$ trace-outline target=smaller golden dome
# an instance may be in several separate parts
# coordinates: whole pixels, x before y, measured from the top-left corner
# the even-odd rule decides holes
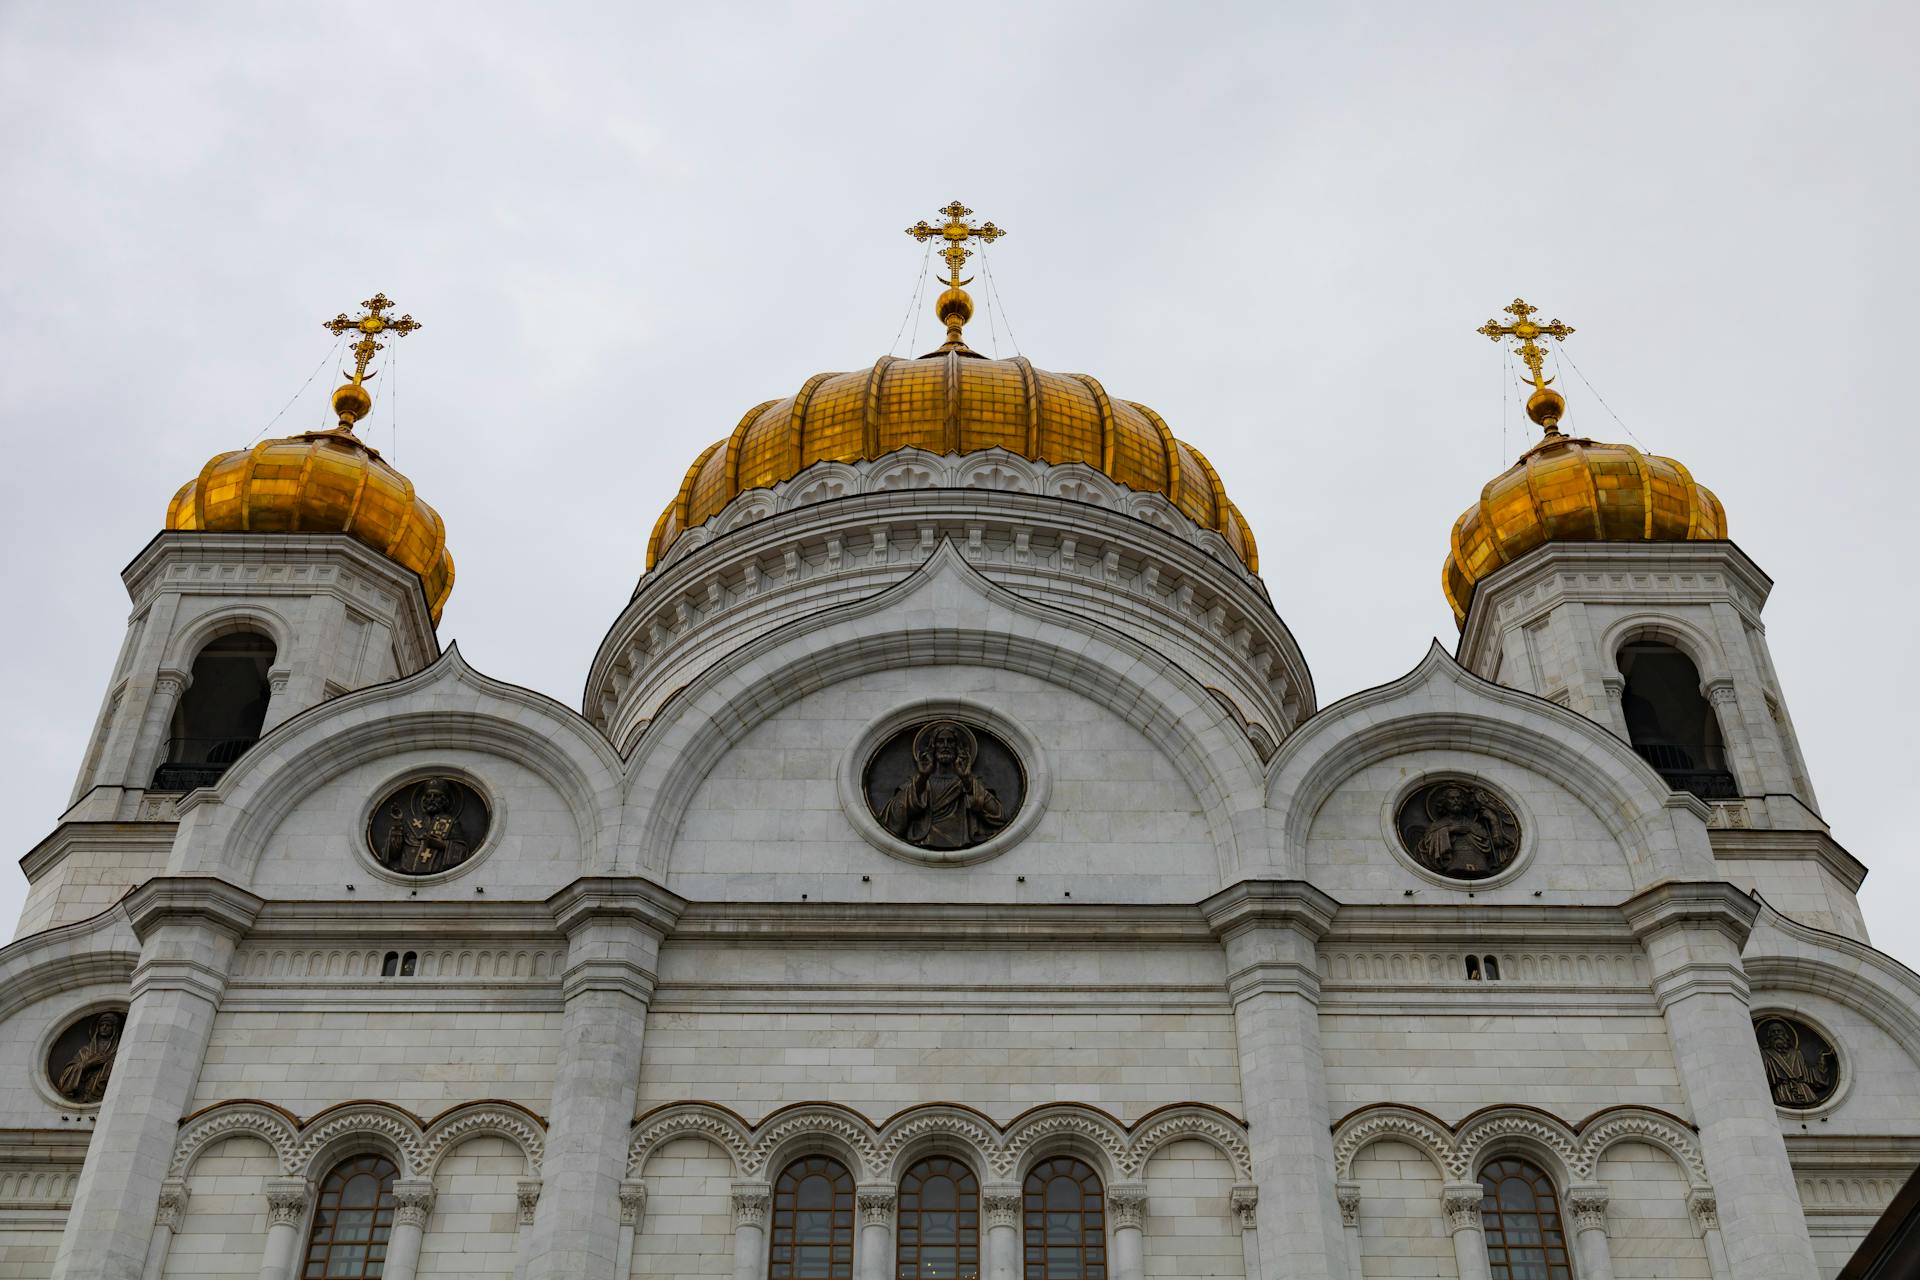
[[[1723,504],[1675,459],[1645,454],[1633,447],[1564,436],[1552,425],[1545,439],[1526,452],[1514,466],[1484,486],[1479,502],[1457,519],[1443,570],[1443,588],[1459,626],[1463,626],[1477,583],[1537,547],[1553,541],[1649,542],[1726,539],[1727,519]],[[1564,402],[1549,390],[1553,403],[1543,403],[1556,421]]]
[[[217,455],[169,503],[165,526],[169,530],[344,533],[419,575],[436,624],[453,587],[454,571],[441,516],[416,495],[414,485],[345,427],[268,440],[247,449]],[[336,394],[336,409],[350,422],[339,396],[364,390],[350,383]]]

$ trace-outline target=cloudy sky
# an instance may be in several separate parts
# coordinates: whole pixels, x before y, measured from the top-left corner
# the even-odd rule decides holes
[[[1311,663],[1322,703],[1399,675],[1454,629],[1438,584],[1451,521],[1529,440],[1498,350],[1472,330],[1518,292],[1572,324],[1568,428],[1678,456],[1725,500],[1735,539],[1778,583],[1766,614],[1775,660],[1833,833],[1873,870],[1863,897],[1879,945],[1920,965],[1920,858],[1914,838],[1920,490],[1907,371],[1915,350],[1916,11],[1911,5],[1365,5],[903,5],[110,5],[0,4],[0,201],[6,627],[0,629],[0,836],[16,858],[51,830],[65,804],[128,614],[118,571],[160,528],[167,499],[213,453],[321,422],[330,368],[274,422],[330,351],[322,320],[383,289],[427,325],[399,350],[368,433],[447,518],[460,577],[440,632],[484,670],[576,704],[590,657],[641,572],[646,534],[690,459],[756,402],[791,392],[810,374],[931,346],[932,318],[905,319],[922,253],[900,230],[956,196],[1011,231],[991,257],[1003,307],[969,330],[980,346],[1100,377],[1113,394],[1150,404],[1210,455],[1259,535],[1267,585]],[[0,870],[0,919],[12,921],[25,881]]]

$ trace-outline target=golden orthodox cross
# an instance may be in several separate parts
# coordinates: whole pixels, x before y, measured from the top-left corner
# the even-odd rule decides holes
[[[395,337],[404,337],[422,326],[408,314],[394,319],[386,314],[395,304],[382,293],[377,293],[374,297],[363,302],[366,314],[358,318],[350,318],[343,312],[322,326],[337,336],[352,332],[361,333],[361,339],[350,348],[355,358],[355,369],[352,379],[353,386],[361,384],[368,371],[368,366],[376,351],[384,348],[384,344],[375,340],[375,335],[386,334]]]
[[[938,236],[946,242],[941,254],[946,260],[950,274],[949,287],[956,289],[971,280],[961,280],[960,269],[973,252],[963,246],[971,239],[988,244],[1007,233],[989,221],[976,228],[965,220],[974,212],[956,200],[937,212],[946,217],[946,223],[936,227],[922,220],[905,232],[922,243]]]
[[[1527,367],[1537,392],[1544,391],[1551,380],[1543,377],[1542,369],[1545,352],[1534,339],[1547,336],[1559,342],[1576,331],[1556,318],[1544,324],[1533,319],[1538,309],[1517,298],[1503,310],[1514,317],[1512,324],[1502,325],[1496,320],[1490,320],[1476,331],[1497,343],[1504,338],[1513,338],[1519,343],[1515,349]]]

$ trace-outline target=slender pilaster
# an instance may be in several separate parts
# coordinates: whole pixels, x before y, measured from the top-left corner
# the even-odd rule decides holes
[[[1145,1185],[1138,1183],[1115,1183],[1107,1189],[1107,1213],[1113,1236],[1113,1280],[1144,1280],[1145,1269],[1144,1228],[1147,1200]]]
[[[269,1225],[260,1268],[260,1280],[291,1280],[297,1265],[302,1228],[306,1222],[312,1196],[312,1185],[305,1178],[275,1178],[267,1181],[265,1190]]]
[[[648,879],[593,878],[576,881],[549,900],[558,926],[569,940],[562,990],[565,1003],[546,1155],[542,1169],[546,1183],[526,1248],[528,1280],[612,1280],[618,1267],[622,1229],[619,1200],[637,1091],[640,1059],[658,949],[685,903]]]
[[[1490,1268],[1485,1242],[1481,1211],[1484,1190],[1477,1181],[1469,1183],[1448,1183],[1442,1188],[1441,1209],[1446,1218],[1454,1247],[1459,1280],[1490,1280]]]
[[[1344,1182],[1337,1183],[1336,1195],[1342,1218],[1343,1232],[1347,1248],[1349,1276],[1356,1279],[1362,1276],[1362,1245],[1359,1219],[1361,1199],[1361,1186],[1357,1182]]]
[[[130,1002],[111,1079],[100,1110],[51,1275],[57,1280],[131,1280],[142,1275],[152,1248],[156,1212],[172,1158],[179,1121],[189,1108],[235,947],[262,904],[259,898],[223,881],[206,877],[159,877],[136,889],[122,904],[143,947],[132,978]]]
[[[1201,909],[1225,949],[1229,997],[1233,1002],[1239,1063],[1254,1169],[1262,1202],[1259,1280],[1347,1280],[1347,1251],[1335,1189],[1335,1170],[1317,1010],[1319,986],[1316,944],[1331,924],[1338,903],[1310,885],[1296,881],[1244,881],[1205,901]]]
[[[141,1280],[161,1280],[173,1237],[185,1212],[190,1193],[185,1180],[170,1177],[163,1182]]]
[[[1724,882],[1668,882],[1643,892],[1623,905],[1627,920],[1648,953],[1656,999],[1665,1021],[1681,1084],[1697,1128],[1708,1173],[1727,1221],[1725,1240],[1732,1273],[1744,1280],[1800,1280],[1818,1273],[1803,1210],[1755,1039],[1740,951],[1759,909],[1755,899]]]
[[[396,1179],[394,1184],[395,1210],[383,1274],[386,1280],[416,1280],[425,1231],[434,1203],[433,1187],[429,1178]]]
[[[733,1280],[766,1280],[769,1260],[765,1234],[767,1225],[771,1195],[770,1185],[762,1182],[735,1182],[732,1187],[732,1204],[734,1227],[734,1253]]]
[[[644,1214],[647,1191],[645,1181],[629,1179],[620,1183],[619,1198],[621,1231],[616,1280],[629,1280],[632,1271],[635,1242]]]
[[[1713,1280],[1732,1280],[1732,1271],[1720,1230],[1716,1195],[1713,1191],[1696,1189],[1689,1194],[1688,1204],[1691,1217],[1705,1247]]]
[[[1606,1211],[1609,1198],[1607,1188],[1598,1184],[1570,1185],[1566,1190],[1564,1203],[1573,1225],[1580,1280],[1613,1280],[1614,1275],[1607,1232]]]
[[[987,1227],[986,1250],[986,1280],[1017,1280],[1019,1265],[1018,1225],[1022,1207],[1021,1189],[1015,1184],[1000,1183],[983,1186],[981,1198],[982,1211]]]
[[[857,1188],[856,1201],[861,1225],[856,1256],[859,1280],[889,1280],[893,1273],[895,1260],[894,1235],[896,1192],[892,1184],[866,1184]]]

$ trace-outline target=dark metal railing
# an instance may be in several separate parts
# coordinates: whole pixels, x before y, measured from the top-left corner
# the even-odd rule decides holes
[[[1672,789],[1686,791],[1706,800],[1739,798],[1737,781],[1727,769],[1697,768],[1694,753],[1684,746],[1660,743],[1633,743],[1635,751],[1657,770]]]
[[[151,789],[158,791],[185,791],[216,784],[237,758],[239,758],[258,738],[221,738],[175,737],[167,740],[163,761],[155,771]]]

